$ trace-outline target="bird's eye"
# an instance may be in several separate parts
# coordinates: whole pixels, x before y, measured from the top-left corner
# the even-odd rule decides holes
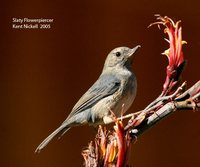
[[[120,52],[116,52],[116,56],[118,57],[122,54]]]

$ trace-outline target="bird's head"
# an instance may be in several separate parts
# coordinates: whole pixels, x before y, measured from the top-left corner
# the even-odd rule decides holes
[[[141,45],[137,45],[137,46],[131,49],[132,48],[124,47],[119,47],[114,49],[109,53],[107,57],[104,65],[104,69],[110,68],[121,67],[125,67],[129,68],[131,66],[133,58],[133,55],[140,46]]]

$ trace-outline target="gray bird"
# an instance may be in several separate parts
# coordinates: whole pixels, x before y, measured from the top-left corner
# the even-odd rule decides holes
[[[136,78],[133,72],[131,67],[133,59],[133,55],[140,46],[139,45],[131,49],[127,47],[120,47],[116,48],[109,53],[106,59],[101,75],[88,91],[83,95],[73,108],[71,112],[65,121],[38,146],[35,152],[40,152],[55,136],[59,135],[61,136],[65,133],[72,127],[87,124],[94,126],[102,124],[108,124],[113,122],[113,116],[111,110],[116,116],[120,116],[122,110],[122,106],[124,106],[123,111],[125,112],[128,110],[135,98],[137,89],[137,83]]]

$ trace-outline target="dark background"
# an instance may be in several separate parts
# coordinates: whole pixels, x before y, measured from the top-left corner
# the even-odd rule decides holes
[[[136,100],[129,111],[135,112],[142,109],[158,95],[160,94],[165,76],[165,67],[168,59],[160,54],[168,47],[164,39],[164,34],[155,27],[147,29],[148,24],[155,21],[154,14],[167,15],[177,20],[182,20],[183,32],[183,38],[189,43],[183,47],[188,64],[183,76],[183,80],[187,80],[189,87],[199,80],[199,65],[200,57],[199,53],[200,43],[200,4],[196,1],[171,1],[125,0],[121,1],[111,0],[96,0],[50,1],[44,0],[18,1],[11,1],[1,2],[0,19],[0,115],[0,141],[1,145],[0,162],[0,167],[61,167],[68,166],[73,167],[82,166],[81,150],[94,138],[95,132],[92,127],[79,127],[71,129],[61,140],[50,143],[39,155],[33,153],[36,147],[48,135],[65,119],[73,106],[83,93],[87,90],[100,74],[106,55],[114,48],[120,46],[133,47],[139,43],[143,46],[138,52],[133,67],[138,79],[138,92]],[[178,167],[199,166],[200,148],[200,112],[182,111],[175,113],[141,136],[132,148],[131,161],[135,167]],[[12,28],[12,17],[21,18],[50,18],[55,19],[50,30],[16,30]]]

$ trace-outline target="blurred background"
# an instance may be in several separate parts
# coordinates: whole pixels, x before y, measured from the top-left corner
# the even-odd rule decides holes
[[[63,122],[80,96],[95,82],[101,72],[106,55],[114,48],[120,46],[135,47],[138,43],[143,47],[137,52],[133,66],[138,80],[138,90],[137,97],[129,112],[134,112],[144,108],[150,102],[160,94],[165,77],[165,67],[167,63],[167,58],[161,54],[169,45],[163,40],[164,36],[163,32],[154,27],[147,29],[149,24],[155,21],[154,14],[166,15],[176,20],[182,20],[183,32],[183,39],[189,43],[183,47],[185,56],[188,61],[186,69],[183,75],[183,81],[187,80],[189,87],[200,79],[199,73],[200,23],[200,1],[188,1],[174,0],[163,1],[157,0],[153,1],[143,0],[138,1],[128,0],[95,0],[52,1],[42,0],[17,0],[1,2],[0,19],[0,112],[0,141],[1,145],[0,162],[0,167],[77,167],[82,166],[83,161],[81,151],[96,134],[92,127],[81,127],[73,128],[62,138],[51,143],[39,154],[33,154],[39,143]],[[138,138],[137,142],[132,146],[131,157],[131,164],[136,167],[169,167],[178,167],[199,166],[200,148],[200,112],[179,111],[167,118]],[[49,18],[54,19],[51,29],[44,30],[38,29],[34,30],[28,29],[17,30],[12,28],[12,17],[21,18]]]

